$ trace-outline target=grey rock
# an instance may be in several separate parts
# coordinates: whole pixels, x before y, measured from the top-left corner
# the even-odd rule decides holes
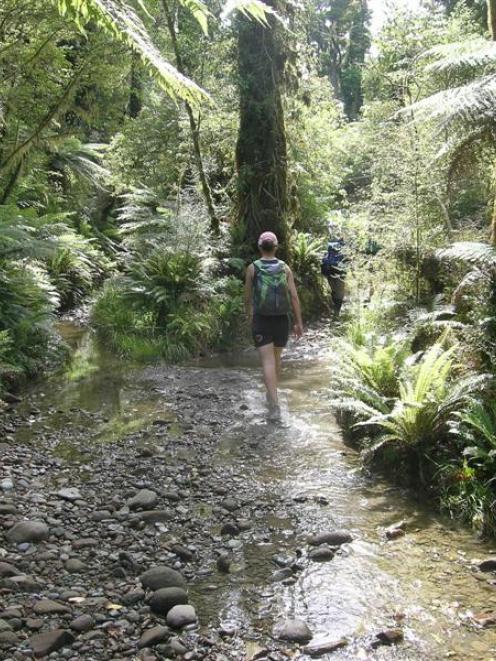
[[[222,507],[227,510],[232,512],[239,508],[239,506],[237,502],[232,498],[226,498],[221,504]]]
[[[303,652],[310,656],[317,657],[332,653],[348,645],[348,641],[343,638],[338,640],[324,640],[320,642],[316,641],[304,648]]]
[[[39,542],[47,539],[49,535],[49,528],[43,521],[22,521],[15,524],[9,531],[6,536],[9,541],[14,543],[33,542]]]
[[[19,642],[19,638],[15,632],[6,630],[0,632],[0,647],[5,646],[16,646]]]
[[[71,502],[73,502],[78,500],[82,500],[83,497],[78,489],[74,487],[70,487],[66,488],[62,488],[57,492],[57,496],[62,499]]]
[[[173,628],[181,628],[187,625],[197,623],[197,616],[194,608],[190,605],[176,605],[168,612],[166,620],[168,625]]]
[[[33,608],[33,612],[38,615],[53,614],[61,614],[70,613],[71,609],[67,606],[58,602],[48,599],[43,599],[43,600],[36,602]]]
[[[156,626],[145,631],[138,642],[138,647],[139,649],[148,647],[152,647],[157,644],[163,641],[168,635],[169,631],[166,627],[162,626]]]
[[[231,565],[231,562],[229,558],[226,554],[221,554],[217,559],[216,563],[218,571],[222,573],[229,573]]]
[[[307,643],[312,639],[313,635],[307,624],[301,620],[296,619],[294,620],[285,620],[276,624],[273,633],[276,639],[285,641],[301,643]]]
[[[27,628],[33,630],[38,630],[42,628],[44,623],[44,620],[39,618],[27,618],[25,623]]]
[[[126,502],[130,510],[150,510],[154,508],[158,501],[158,497],[156,492],[146,489],[142,489],[133,497]]]
[[[222,526],[221,531],[221,535],[236,536],[238,535],[240,531],[237,525],[236,525],[232,523],[228,522]]]
[[[7,631],[12,631],[13,629],[12,625],[4,619],[0,619],[0,632]]]
[[[179,544],[174,544],[170,549],[172,553],[173,553],[178,557],[185,562],[189,562],[193,559],[194,555],[190,550],[183,546]]]
[[[0,503],[0,516],[10,515],[14,515],[17,514],[18,510],[15,505],[8,503]]]
[[[69,631],[61,629],[56,629],[51,631],[35,635],[30,638],[29,641],[35,657],[40,658],[60,649],[65,646],[71,645],[75,641],[74,636]]]
[[[70,573],[79,573],[83,572],[87,569],[86,564],[77,558],[71,558],[66,561],[65,565],[65,569]]]
[[[13,480],[10,478],[5,478],[0,481],[0,488],[4,491],[9,491],[13,490],[14,486]]]
[[[149,603],[151,609],[154,613],[165,616],[175,605],[183,605],[188,603],[188,595],[184,589],[177,587],[171,587],[167,588],[162,588],[154,592],[150,598]]]
[[[375,640],[374,646],[387,645],[391,645],[401,643],[404,639],[404,634],[402,630],[398,628],[394,628],[390,629],[387,629],[378,633]]]
[[[78,632],[83,632],[87,631],[91,629],[95,626],[95,622],[91,616],[87,614],[83,614],[73,620],[70,624],[70,628]]]
[[[140,581],[145,588],[155,591],[161,588],[177,587],[182,588],[185,590],[187,586],[184,578],[181,573],[165,565],[163,566],[156,566],[144,572],[140,577]]]
[[[6,577],[19,575],[19,571],[12,565],[10,563],[4,562],[0,562],[0,577]]]
[[[14,576],[4,579],[4,583],[6,587],[10,587],[15,590],[19,592],[24,592],[29,593],[38,592],[42,589],[42,584],[34,578],[28,575],[20,575],[18,576]]]
[[[148,524],[162,523],[170,521],[173,517],[173,515],[170,511],[166,510],[148,510],[140,513],[141,520]]]
[[[330,547],[326,544],[322,544],[316,548],[311,550],[308,556],[310,560],[317,561],[327,561],[333,559],[336,551]]]
[[[488,558],[480,563],[479,566],[479,570],[483,572],[489,572],[496,571],[496,558]]]
[[[338,546],[353,541],[353,538],[350,532],[345,530],[331,530],[333,531],[324,532],[314,535],[309,538],[309,544],[316,546],[324,544],[327,544],[331,546]]]

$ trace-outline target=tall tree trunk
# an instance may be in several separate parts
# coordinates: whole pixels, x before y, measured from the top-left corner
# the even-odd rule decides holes
[[[496,42],[496,0],[487,0],[488,27],[492,40]]]
[[[189,120],[194,156],[199,178],[210,221],[210,229],[213,234],[218,235],[220,228],[219,221],[216,214],[211,191],[205,171],[203,161],[200,139],[199,122],[195,118],[193,109],[189,103],[185,100],[184,104]],[[174,18],[170,10],[167,0],[162,0],[162,4],[174,52],[176,67],[181,74],[187,75],[177,38]]]
[[[492,41],[496,41],[496,0],[487,0],[488,26]],[[496,193],[494,193],[495,199],[494,197],[491,224],[491,228],[490,241],[492,245],[496,247]],[[493,189],[496,190],[496,166],[493,173]]]
[[[130,118],[134,119],[138,117],[141,111],[143,103],[142,102],[142,98],[143,86],[141,74],[141,63],[139,55],[133,51],[132,58],[130,76],[130,83],[129,96],[127,110],[127,114]]]
[[[270,28],[262,26],[259,22],[240,16],[238,20],[238,61],[240,108],[240,121],[236,152],[238,179],[237,238],[240,242],[240,253],[249,257],[255,252],[257,238],[262,231],[271,230],[279,237],[280,255],[284,258],[288,256],[287,235],[287,215],[288,207],[287,180],[287,154],[284,115],[281,96],[282,80],[285,63],[282,29],[274,18],[270,17]],[[277,0],[266,0],[268,5],[280,10]]]

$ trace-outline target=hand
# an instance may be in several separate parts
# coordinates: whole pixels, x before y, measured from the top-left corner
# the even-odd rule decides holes
[[[300,339],[303,335],[304,332],[302,324],[298,323],[295,323],[293,329],[295,335],[297,339]]]

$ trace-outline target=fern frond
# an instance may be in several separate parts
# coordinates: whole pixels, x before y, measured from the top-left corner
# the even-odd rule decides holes
[[[195,83],[182,74],[173,66],[163,58],[158,49],[154,46],[143,22],[131,5],[123,0],[50,0],[51,4],[55,5],[61,15],[72,19],[80,30],[84,33],[84,27],[91,19],[103,30],[114,39],[128,46],[139,55],[143,63],[165,92],[174,99],[179,98],[195,106],[208,97],[207,93]]]
[[[450,129],[460,126],[476,127],[480,128],[482,124],[494,121],[496,100],[496,74],[489,74],[477,79],[472,82],[449,89],[440,91],[401,110],[399,114],[413,113],[421,120],[435,123],[439,131]]]
[[[480,242],[457,242],[446,248],[437,251],[436,254],[439,259],[456,260],[473,264],[477,264],[486,267],[491,267],[496,266],[496,248],[488,244]]]
[[[249,18],[251,18],[255,20],[266,27],[269,27],[269,16],[279,17],[275,10],[265,3],[260,0],[227,0],[221,15],[221,19],[224,20],[228,19],[233,13],[238,12]]]
[[[423,54],[422,58],[428,58],[432,60],[426,67],[427,72],[455,74],[469,70],[475,71],[490,68],[496,70],[496,42],[479,37],[461,42],[455,42],[438,45],[430,49]]]

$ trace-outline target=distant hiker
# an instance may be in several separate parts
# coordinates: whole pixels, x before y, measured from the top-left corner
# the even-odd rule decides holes
[[[328,225],[329,237],[327,252],[323,257],[321,263],[321,272],[326,277],[331,289],[331,299],[335,314],[339,315],[343,302],[345,294],[346,258],[344,249],[345,245],[345,241],[342,237],[338,237],[335,225],[331,221]]]
[[[277,387],[280,374],[282,352],[288,341],[290,317],[292,311],[295,319],[294,332],[299,339],[303,333],[303,327],[300,304],[292,271],[285,263],[276,257],[278,242],[276,235],[271,232],[265,232],[260,235],[258,242],[261,258],[249,265],[246,272],[245,289],[245,310],[252,327],[253,340],[261,358],[264,381],[267,391],[267,400],[269,407],[269,419],[280,419],[280,412]]]

